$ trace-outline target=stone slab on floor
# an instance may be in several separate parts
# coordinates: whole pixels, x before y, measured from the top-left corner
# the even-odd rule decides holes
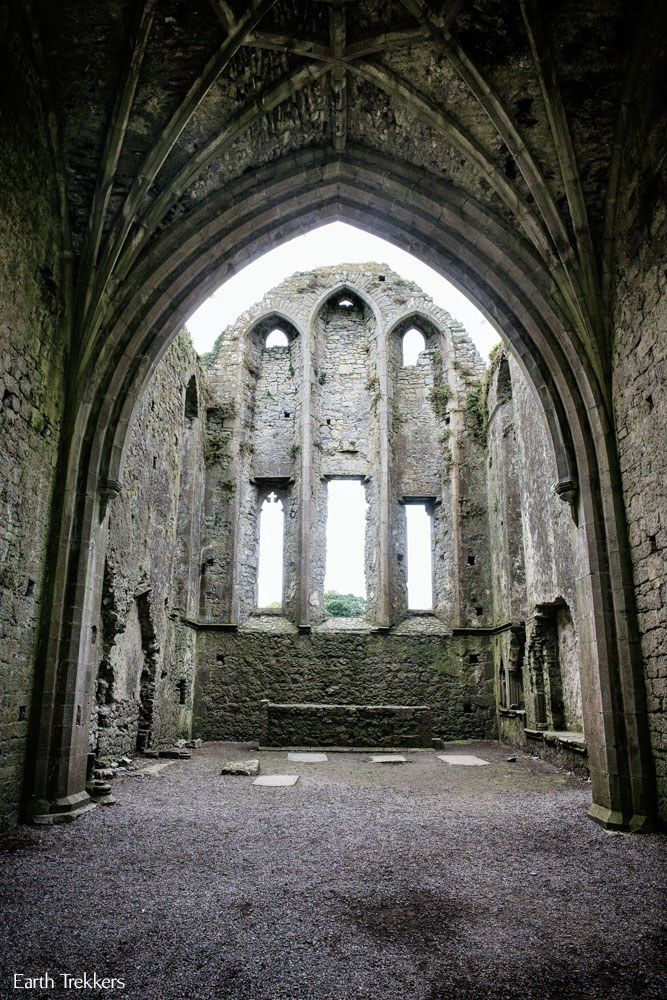
[[[385,764],[397,764],[406,763],[407,761],[406,757],[401,754],[381,754],[377,755],[372,755],[370,759],[372,763]]]
[[[295,785],[299,779],[299,775],[284,775],[275,774],[260,776],[253,781],[253,785],[272,787],[287,787]]]
[[[482,759],[474,755],[465,755],[461,754],[453,755],[438,755],[438,759],[443,761],[448,764],[452,765],[475,766],[480,766],[489,764],[490,762]]]
[[[294,752],[289,752],[287,755],[288,760],[304,763],[321,763],[329,761],[326,753]]]

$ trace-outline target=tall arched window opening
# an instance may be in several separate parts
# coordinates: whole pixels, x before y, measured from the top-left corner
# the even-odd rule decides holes
[[[367,504],[364,486],[361,481],[352,479],[333,479],[328,483],[327,496],[327,507],[325,601],[331,601],[333,595],[343,595],[364,599],[366,595],[365,564],[365,541]]]
[[[425,349],[425,340],[423,334],[416,328],[412,327],[405,332],[402,339],[402,362],[404,367],[413,367],[417,365],[419,356]]]
[[[409,610],[432,610],[433,606],[432,534],[432,519],[426,504],[418,503],[408,503],[406,507],[407,535],[407,574],[408,606]]]
[[[284,514],[282,502],[273,491],[264,500],[260,511],[258,579],[257,588],[257,604],[259,609],[281,609],[283,602],[283,560]]]

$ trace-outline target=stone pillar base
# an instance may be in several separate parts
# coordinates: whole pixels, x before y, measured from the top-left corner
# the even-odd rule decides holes
[[[72,822],[81,815],[95,808],[97,804],[92,801],[86,791],[82,791],[73,795],[58,799],[51,803],[43,801],[36,802],[32,817],[32,823],[39,825],[53,825],[59,823]]]
[[[606,829],[637,833],[649,833],[657,830],[657,823],[652,817],[641,815],[628,815],[619,811],[615,811],[594,803],[588,808],[588,816]]]

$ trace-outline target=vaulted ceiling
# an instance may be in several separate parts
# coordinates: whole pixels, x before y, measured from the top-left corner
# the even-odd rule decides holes
[[[394,164],[409,164],[424,179],[445,182],[503,222],[552,272],[575,323],[598,339],[604,336],[600,305],[605,243],[614,224],[616,192],[631,82],[642,72],[638,4],[609,0],[346,0],[255,0],[247,4],[206,0],[36,0],[24,5],[34,41],[36,64],[52,114],[52,137],[62,174],[63,206],[72,253],[73,327],[81,335],[101,324],[105,301],[166,227],[173,226],[246,172],[308,148],[330,158],[381,154]]]

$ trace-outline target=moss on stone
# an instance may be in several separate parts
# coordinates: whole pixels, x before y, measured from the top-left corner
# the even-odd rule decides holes
[[[444,420],[449,409],[449,405],[452,399],[452,391],[448,385],[441,383],[433,388],[430,398],[436,415],[439,419]]]

